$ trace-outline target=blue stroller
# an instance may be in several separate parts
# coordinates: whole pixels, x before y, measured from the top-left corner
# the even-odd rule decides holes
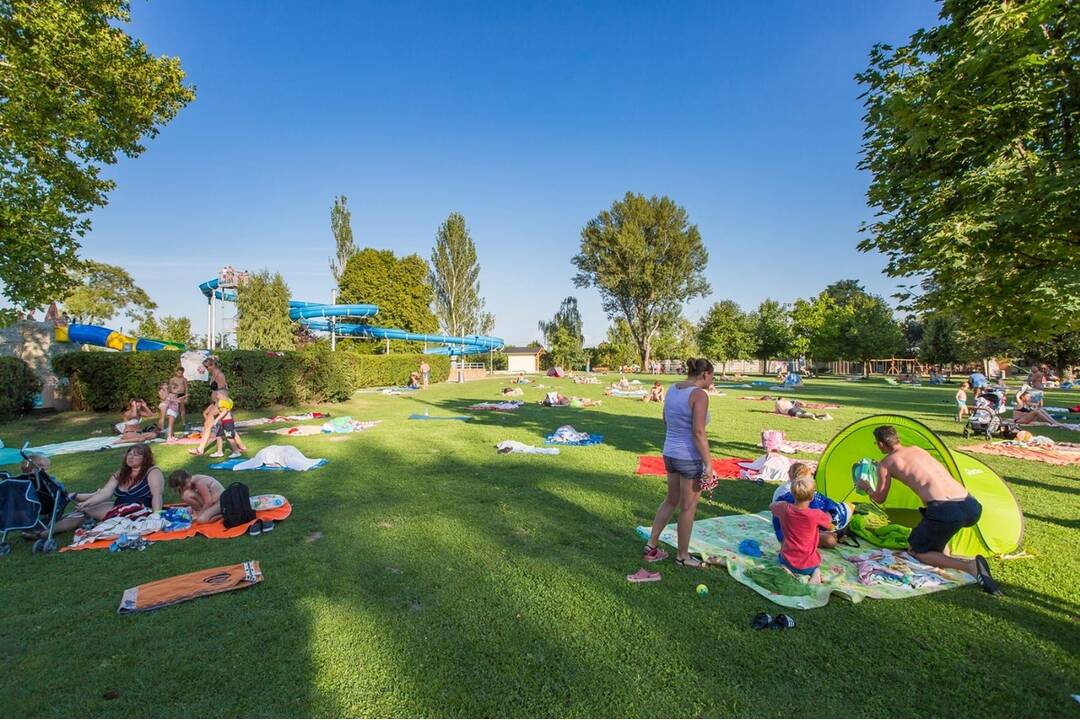
[[[69,500],[63,485],[45,471],[34,466],[29,473],[12,476],[6,472],[0,472],[0,556],[10,554],[11,547],[6,538],[9,531],[42,529],[47,530],[48,536],[35,541],[32,547],[33,553],[51,553],[59,547],[52,536],[54,524],[63,514]],[[23,459],[30,460],[24,448],[21,452]]]

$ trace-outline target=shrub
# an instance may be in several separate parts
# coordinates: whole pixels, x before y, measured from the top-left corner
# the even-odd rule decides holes
[[[346,350],[332,351],[320,341],[294,352],[224,351],[216,353],[229,384],[230,394],[239,406],[249,408],[346,400],[357,388],[383,386],[404,385],[424,358],[432,366],[432,382],[445,381],[449,375],[449,357],[434,355],[362,355]],[[56,356],[52,363],[57,374],[69,379],[74,408],[98,411],[119,410],[130,397],[143,397],[153,407],[157,401],[157,387],[174,373],[179,364],[179,352],[159,351],[137,353],[79,352]],[[189,409],[202,407],[210,401],[208,383],[192,382],[189,391]]]
[[[41,389],[40,382],[27,363],[19,358],[11,357],[0,357],[0,417],[6,418],[18,415],[27,411],[33,407],[34,397]]]

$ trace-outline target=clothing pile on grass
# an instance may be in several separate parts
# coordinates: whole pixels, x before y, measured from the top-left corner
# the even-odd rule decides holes
[[[791,465],[795,462],[799,462],[810,467],[812,471],[816,470],[817,460],[802,460],[794,461],[786,457],[782,453],[794,453],[798,451],[819,454],[824,451],[824,443],[806,443],[787,440],[781,430],[766,430],[761,433],[760,444],[767,452],[751,462],[740,463],[742,469],[740,473],[740,478],[760,482],[786,482]]]
[[[552,433],[545,436],[545,443],[551,445],[585,446],[599,444],[603,442],[603,436],[578,431],[571,425],[562,425]]]

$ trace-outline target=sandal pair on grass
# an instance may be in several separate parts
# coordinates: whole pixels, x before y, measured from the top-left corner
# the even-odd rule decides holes
[[[255,520],[248,530],[248,534],[253,537],[272,531],[276,524],[271,520]]]
[[[764,612],[760,612],[752,619],[751,624],[752,628],[756,630],[771,629],[783,630],[794,629],[796,624],[794,618],[786,614],[781,614],[775,617]]]

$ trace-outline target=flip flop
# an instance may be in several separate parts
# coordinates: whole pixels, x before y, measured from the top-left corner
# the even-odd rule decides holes
[[[751,622],[751,627],[756,630],[762,630],[772,625],[773,621],[772,616],[765,612],[761,612],[754,616]]]
[[[708,566],[706,563],[691,556],[686,559],[675,558],[675,563],[681,567],[696,569],[704,569]]]
[[[987,559],[981,555],[976,555],[975,560],[977,571],[976,579],[979,585],[988,593],[995,596],[1001,596],[1003,593],[998,583],[992,577]]]
[[[652,582],[661,581],[661,573],[657,572],[651,572],[641,567],[636,573],[625,576],[627,580],[632,583]]]
[[[263,524],[264,524],[262,520],[255,520],[252,524],[248,529],[247,534],[254,537],[260,535],[263,531]]]
[[[210,454],[209,457],[214,458],[220,458],[224,457],[224,453],[219,452],[215,452]]]
[[[784,614],[780,614],[773,619],[769,626],[771,628],[781,630],[793,629],[796,623],[794,619],[788,615]]]

